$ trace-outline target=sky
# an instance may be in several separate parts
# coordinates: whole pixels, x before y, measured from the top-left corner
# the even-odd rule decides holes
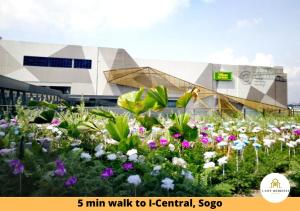
[[[297,91],[300,87],[300,29],[300,0],[294,0],[156,0],[53,0],[49,1],[39,0],[0,0],[0,35],[3,39],[51,43],[73,44],[104,47],[125,48],[132,57],[139,58],[221,63],[230,64],[242,64],[272,66],[283,66],[285,71],[288,75],[288,103],[300,103],[300,96]]]

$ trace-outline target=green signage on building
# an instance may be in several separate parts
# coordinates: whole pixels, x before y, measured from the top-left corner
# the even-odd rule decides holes
[[[232,79],[232,72],[214,72],[213,75],[213,79],[217,81],[231,81]]]

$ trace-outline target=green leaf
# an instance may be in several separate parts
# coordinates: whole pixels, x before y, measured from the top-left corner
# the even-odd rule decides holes
[[[142,124],[144,128],[145,127],[147,131],[151,130],[154,125],[161,126],[159,127],[163,127],[163,125],[159,122],[157,118],[146,115],[145,116],[141,116],[136,119],[141,123],[141,126]]]
[[[67,129],[68,127],[68,122],[66,121],[64,121],[60,123],[58,127],[61,128]]]
[[[52,104],[45,101],[30,101],[28,105],[28,106],[33,107],[38,107],[36,106],[41,107],[45,107],[55,110],[59,107],[55,104]]]
[[[103,109],[98,108],[100,109],[94,109],[89,112],[95,115],[100,116],[107,118],[112,119],[113,119],[114,122],[115,117],[113,113],[109,111],[107,111]]]
[[[53,120],[55,112],[54,110],[46,110],[48,111],[43,111],[40,115],[35,118],[33,122],[38,124],[51,123],[52,119]]]
[[[189,92],[186,92],[180,97],[179,98],[176,102],[176,107],[179,108],[186,108],[187,104],[188,104],[192,97],[193,96],[191,91],[187,91]]]
[[[142,95],[144,91],[143,87],[138,90],[140,91],[135,91],[126,93],[118,97],[118,106],[122,107],[123,108],[136,115],[138,115],[148,110],[149,110],[150,106],[149,103],[145,103],[145,101],[143,100],[141,100]],[[152,104],[151,105],[152,107]]]
[[[167,89],[163,86],[158,86],[154,88],[149,89],[147,95],[152,98],[155,102],[155,103],[152,108],[154,111],[158,111],[164,108],[168,105],[168,98]]]
[[[110,134],[113,139],[119,141],[128,137],[129,131],[128,119],[127,116],[116,116],[115,118],[115,122],[111,120],[109,120],[106,126],[106,128]]]
[[[81,131],[92,131],[96,132],[94,131],[99,131],[99,129],[94,123],[90,122],[82,122],[78,125],[77,129]]]

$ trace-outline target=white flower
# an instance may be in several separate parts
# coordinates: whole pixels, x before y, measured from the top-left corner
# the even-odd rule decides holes
[[[172,190],[174,189],[174,185],[173,182],[175,181],[169,178],[166,178],[161,181],[162,182],[161,187],[162,188],[169,190],[171,189]]]
[[[55,127],[52,125],[51,125],[47,126],[48,131],[49,130],[51,130]]]
[[[80,157],[85,160],[88,161],[90,161],[92,157],[91,156],[89,153],[83,152],[82,152]]]
[[[218,159],[218,165],[222,166],[223,165],[227,163],[228,159],[228,157],[226,156],[224,156]]]
[[[134,186],[138,186],[141,182],[141,179],[139,175],[132,175],[128,177],[127,182],[134,185]]]
[[[213,162],[206,162],[203,167],[203,168],[207,169],[210,168],[214,168],[215,167],[215,163]]]
[[[105,154],[105,151],[101,149],[97,151],[96,150],[95,157],[97,157],[98,158]]]
[[[138,161],[139,163],[143,163],[145,161],[145,157],[143,155],[139,155],[138,157]]]
[[[129,156],[136,154],[137,154],[137,150],[135,149],[130,149],[132,150],[128,150],[126,154]]]
[[[295,141],[291,141],[285,144],[287,145],[287,146],[291,148],[295,148],[293,147],[297,146],[297,142]]]
[[[112,153],[107,155],[107,159],[112,161],[115,160],[116,160],[117,156],[116,154]]]
[[[248,140],[248,136],[246,134],[242,133],[243,134],[239,134],[239,138],[243,141],[247,141]]]
[[[101,142],[100,144],[98,144],[95,148],[96,153],[98,151],[103,150],[104,146]]]
[[[76,147],[72,149],[72,152],[76,152],[82,149],[80,148]]]
[[[108,144],[114,145],[118,145],[119,143],[119,142],[113,139],[105,139],[105,142]]]
[[[225,141],[222,141],[218,143],[217,146],[219,147],[223,147],[228,145],[229,144]]]
[[[42,148],[42,150],[44,153],[48,152],[48,150],[44,148]]]
[[[133,155],[129,155],[128,160],[130,161],[134,161],[134,162],[138,161],[138,155],[136,154],[131,154]]]
[[[184,179],[190,180],[194,180],[194,178],[191,171],[186,171],[182,170],[182,175],[186,178]]]
[[[276,133],[280,133],[280,130],[278,128],[274,127],[271,129]]]
[[[15,148],[11,149],[9,148],[5,148],[0,150],[0,154],[1,156],[5,156],[13,154],[15,150]]]
[[[269,139],[264,139],[263,142],[264,142],[264,146],[267,146],[269,149],[274,142],[275,144],[275,140]]]
[[[33,138],[35,134],[34,133],[30,133],[26,136],[28,136],[28,138]],[[1,132],[0,131],[0,133],[1,133]],[[0,134],[0,136],[1,136],[1,135]]]
[[[76,139],[72,141],[71,145],[72,147],[79,146],[81,144],[81,140],[77,139]]]
[[[160,171],[161,170],[161,166],[160,165],[156,165],[155,167],[154,165],[153,171]]]
[[[155,167],[154,165],[153,171],[152,169],[151,175],[155,175],[154,176],[158,175],[161,169],[161,166],[160,165],[156,165]]]
[[[261,128],[259,127],[254,127],[252,131],[253,133],[257,133],[261,131]]]
[[[0,137],[4,137],[5,135],[6,134],[2,131],[0,131]]]
[[[183,168],[186,168],[187,164],[185,160],[181,158],[175,157],[173,157],[172,162],[173,165],[179,166]]]
[[[168,146],[170,151],[174,152],[173,151],[175,150],[175,146],[173,144],[169,144]]]
[[[246,132],[247,128],[245,127],[240,127],[238,130],[239,132],[244,133]]]
[[[212,151],[207,151],[209,152],[205,152],[204,155],[204,159],[208,161],[212,158],[215,158],[216,156],[216,152]]]

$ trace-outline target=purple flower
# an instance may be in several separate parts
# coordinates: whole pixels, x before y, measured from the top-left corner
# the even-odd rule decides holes
[[[216,142],[218,143],[222,141],[223,141],[223,137],[221,136],[219,136],[215,138]]]
[[[141,135],[144,134],[145,130],[146,131],[144,127],[139,127],[139,132]]]
[[[208,137],[203,137],[202,136],[201,141],[203,144],[208,144],[209,142],[209,141]]]
[[[23,173],[24,169],[24,166],[20,160],[16,159],[15,160],[11,160],[9,163],[10,167],[13,168],[13,172],[11,172],[15,175],[17,175]]]
[[[7,121],[5,119],[1,119],[0,121],[0,125],[5,124],[7,124]]]
[[[173,137],[177,139],[177,138],[181,137],[181,134],[180,133],[177,133],[173,134]]]
[[[204,137],[207,137],[209,135],[207,133],[203,132],[199,133]]]
[[[295,135],[296,135],[300,136],[300,129],[297,129],[293,131]]]
[[[112,176],[113,176],[113,169],[111,168],[106,168],[102,171],[101,176],[103,178],[108,178]]]
[[[17,125],[18,122],[17,121],[16,117],[10,120],[11,125]]]
[[[67,187],[70,187],[76,184],[77,182],[77,178],[78,177],[72,176],[70,177],[66,180],[64,184],[66,188]]]
[[[2,123],[4,124],[0,124],[0,128],[2,129],[5,129],[9,127],[9,124],[7,123]]]
[[[181,143],[183,148],[190,148],[190,142],[186,140],[185,140]]]
[[[208,127],[206,126],[201,129],[203,130],[208,130]]]
[[[152,141],[148,143],[149,148],[152,149],[156,149],[157,147],[156,143],[153,141]]]
[[[160,145],[162,146],[166,146],[168,144],[168,140],[163,138],[161,139],[160,140]]]
[[[122,164],[122,168],[126,171],[133,169],[134,167],[133,163],[129,162],[124,163]]]
[[[61,124],[59,123],[61,123],[59,119],[53,119],[51,122],[52,127],[53,126],[57,126]]]
[[[228,139],[229,141],[233,141],[237,140],[237,137],[233,135],[229,135]]]
[[[56,165],[56,170],[54,172],[56,176],[64,176],[66,174],[66,170],[62,161],[61,160],[57,160],[55,161]]]

